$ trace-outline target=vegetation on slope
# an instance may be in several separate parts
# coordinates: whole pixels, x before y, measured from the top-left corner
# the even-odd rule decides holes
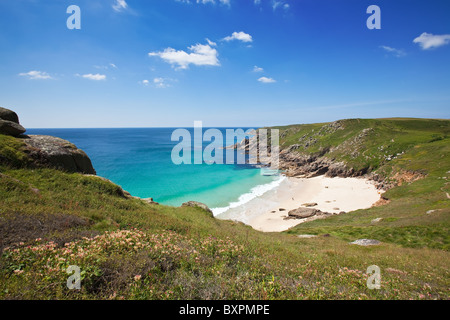
[[[328,233],[346,240],[357,238],[372,238],[385,242],[395,243],[408,247],[425,247],[449,250],[450,246],[449,236],[449,226],[450,200],[448,196],[450,189],[450,139],[450,120],[405,119],[354,119],[338,121],[332,125],[325,124],[290,126],[281,130],[281,145],[286,148],[299,141],[315,141],[306,148],[299,148],[295,151],[310,153],[320,152],[334,161],[342,161],[349,167],[371,172],[384,178],[387,184],[397,185],[382,195],[391,202],[387,205],[376,207],[299,225],[287,232],[291,234],[306,233],[317,234]],[[383,220],[375,223],[371,221],[379,218]]]
[[[383,167],[390,174],[389,167],[402,163],[405,169],[426,170],[433,169],[433,166],[422,166],[424,162],[415,162],[416,158],[427,156],[438,164],[450,166],[449,161],[449,154],[439,153],[448,141],[450,134],[450,120],[416,119],[398,119],[356,119],[342,120],[331,123],[304,125],[294,125],[286,127],[276,127],[281,130],[280,135],[280,148],[287,148],[297,144],[298,148],[294,151],[307,154],[319,154],[335,161],[342,161],[357,171],[373,171]],[[414,148],[426,147],[423,153],[412,155]],[[403,161],[392,161],[398,159],[406,160],[411,166]],[[412,158],[402,155],[407,152]]]
[[[125,199],[118,186],[96,177],[44,168],[34,168],[18,139],[0,135],[0,241],[2,252],[0,263],[0,299],[293,299],[448,299],[450,295],[449,276],[448,227],[449,201],[446,197],[449,166],[448,121],[420,120],[415,133],[414,120],[349,120],[355,131],[348,134],[347,140],[365,128],[361,123],[367,121],[374,130],[387,134],[392,123],[399,126],[405,121],[404,133],[388,135],[404,147],[387,147],[404,154],[396,159],[370,162],[373,169],[394,177],[395,172],[420,170],[427,177],[389,190],[386,196],[392,201],[386,205],[302,224],[285,233],[260,233],[240,223],[216,220],[199,208],[150,205],[138,199]],[[290,127],[282,139],[284,147],[294,144],[303,136],[319,130],[324,124]],[[324,138],[305,152],[317,152],[325,146],[337,146],[346,142],[345,132],[349,127]],[[82,273],[81,290],[69,290],[66,286],[68,275],[65,271],[70,264],[80,266]],[[379,265],[382,273],[381,290],[367,289],[367,268],[371,265]],[[348,242],[362,237],[374,238],[383,242],[379,246],[361,247]],[[347,154],[332,149],[329,154],[342,160]],[[318,238],[300,239],[296,234],[319,234]],[[436,123],[444,126],[436,133],[428,128]],[[353,162],[366,166],[361,156]],[[377,224],[371,224],[372,218],[384,218]],[[388,144],[380,138],[379,145]]]

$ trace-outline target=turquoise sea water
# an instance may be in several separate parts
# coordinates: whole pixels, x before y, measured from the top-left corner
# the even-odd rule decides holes
[[[91,159],[98,175],[107,178],[121,186],[133,195],[143,198],[151,197],[156,201],[163,204],[178,206],[187,201],[192,200],[203,202],[211,208],[224,208],[234,203],[251,198],[253,194],[261,193],[261,186],[268,186],[278,178],[269,176],[262,176],[259,169],[247,165],[227,164],[175,165],[171,159],[172,148],[179,142],[170,140],[174,128],[123,128],[101,129],[28,129],[26,134],[39,134],[56,136],[70,141],[86,152]],[[233,141],[224,141],[224,145],[231,145]],[[224,137],[226,129],[220,129]],[[203,147],[207,146],[211,142],[204,142]],[[187,129],[192,133],[194,129]]]

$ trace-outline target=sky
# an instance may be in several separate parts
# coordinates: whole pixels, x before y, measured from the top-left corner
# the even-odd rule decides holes
[[[23,126],[31,128],[154,127],[192,127],[195,121],[202,121],[204,127],[236,127],[269,126],[333,121],[348,118],[418,117],[425,118],[450,118],[450,1],[382,0],[105,0],[0,0],[0,106],[16,111]],[[368,29],[367,22],[374,12],[366,11],[371,4],[380,8],[380,29]],[[75,4],[80,10],[80,29],[70,29],[79,20],[73,20],[74,11],[66,9]]]

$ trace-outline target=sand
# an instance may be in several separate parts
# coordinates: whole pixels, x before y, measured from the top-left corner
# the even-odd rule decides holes
[[[216,217],[222,219],[227,219],[240,221],[253,227],[254,229],[265,232],[279,232],[284,231],[301,223],[316,218],[284,220],[290,210],[301,207],[306,203],[318,203],[313,208],[326,212],[338,214],[343,211],[348,212],[360,209],[370,208],[376,202],[380,199],[380,195],[383,191],[378,190],[372,182],[366,179],[360,178],[331,178],[323,176],[311,178],[295,178],[289,177],[284,179],[279,186],[248,202],[238,207],[230,209]]]

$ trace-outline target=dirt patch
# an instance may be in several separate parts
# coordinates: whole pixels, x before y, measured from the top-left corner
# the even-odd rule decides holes
[[[27,243],[26,242],[40,238],[47,237],[50,233],[57,232],[66,233],[65,235],[57,236],[50,240],[58,240],[58,242],[71,241],[80,235],[79,232],[71,231],[72,228],[82,227],[91,224],[87,220],[77,216],[64,214],[52,214],[36,216],[32,216],[19,213],[16,213],[11,215],[0,217],[0,251],[3,247],[12,246],[21,242]]]
[[[404,271],[399,270],[392,268],[387,268],[384,270],[390,273],[403,275],[407,275],[408,273]]]
[[[372,205],[372,207],[377,207],[385,205],[390,203],[391,201],[389,199],[382,197],[381,196],[380,200],[379,200]]]
[[[397,172],[391,179],[395,181],[398,186],[400,186],[405,183],[410,183],[416,181],[425,177],[426,175],[422,173],[418,172],[404,171],[400,171],[402,172]]]

